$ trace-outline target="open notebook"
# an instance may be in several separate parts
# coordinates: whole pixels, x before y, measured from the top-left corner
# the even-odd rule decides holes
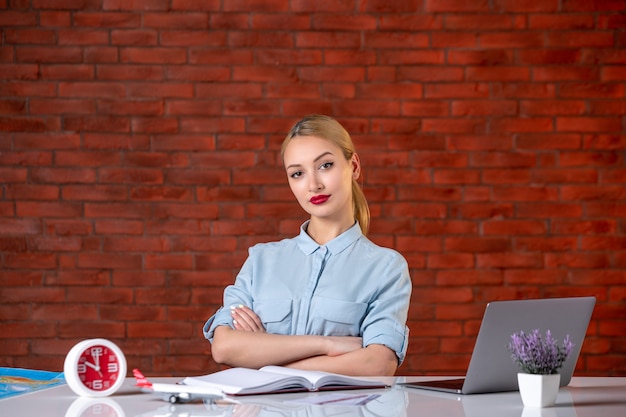
[[[401,383],[403,386],[464,394],[469,394],[514,391],[518,389],[517,376],[519,369],[512,360],[507,347],[512,334],[521,331],[529,332],[538,328],[543,334],[548,329],[560,343],[568,334],[574,344],[574,348],[560,370],[560,386],[565,386],[570,382],[584,339],[596,301],[595,297],[571,297],[562,298],[498,301],[488,303],[481,324],[465,378],[446,379]]]
[[[337,374],[318,371],[309,371],[299,370],[278,366],[267,366],[258,370],[246,368],[232,368],[202,376],[188,377],[183,380],[185,385],[202,386],[216,388],[228,395],[243,395],[311,391],[339,390],[373,388],[380,388],[386,386],[385,382],[370,378],[359,378]]]

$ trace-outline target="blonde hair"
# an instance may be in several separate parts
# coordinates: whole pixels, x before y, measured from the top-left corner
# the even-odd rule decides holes
[[[349,161],[355,153],[355,147],[349,134],[341,124],[331,117],[323,115],[310,115],[305,117],[293,125],[282,144],[281,154],[284,158],[284,153],[287,146],[293,138],[305,136],[315,136],[329,141],[337,145],[342,151],[345,158]],[[365,196],[358,182],[354,178],[352,181],[352,202],[355,219],[358,221],[363,234],[366,235],[369,229],[370,221],[370,210]]]

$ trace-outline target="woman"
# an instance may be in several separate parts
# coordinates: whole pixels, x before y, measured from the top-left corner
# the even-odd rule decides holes
[[[362,169],[350,136],[337,121],[327,116],[313,115],[304,118],[293,126],[283,143],[281,152],[291,190],[302,208],[310,215],[310,219],[303,224],[297,237],[253,246],[234,284],[225,289],[223,306],[204,326],[205,335],[211,342],[214,361],[232,366],[258,368],[267,365],[279,365],[303,369],[312,369],[351,375],[393,375],[405,356],[408,342],[407,314],[412,287],[405,259],[397,251],[377,246],[365,237],[369,224],[369,211],[365,197],[357,182]]]

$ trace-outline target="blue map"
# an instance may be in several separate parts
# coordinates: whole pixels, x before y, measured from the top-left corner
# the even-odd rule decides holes
[[[65,384],[64,373],[34,370],[18,368],[12,368],[0,367],[0,399],[14,396],[56,386]]]

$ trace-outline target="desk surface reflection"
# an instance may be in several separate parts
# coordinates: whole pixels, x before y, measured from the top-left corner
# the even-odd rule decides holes
[[[504,417],[626,417],[626,378],[597,378],[575,377],[568,387],[561,388],[555,406],[541,409],[528,408],[523,406],[518,392],[472,395],[461,395],[440,393],[399,386],[393,383],[422,379],[419,377],[388,378],[392,388],[377,390],[345,391],[346,395],[377,392],[378,397],[362,405],[344,405],[333,403],[321,405],[300,403],[296,401],[305,397],[324,395],[324,393],[300,393],[238,397],[234,398],[235,403],[222,402],[214,403],[168,404],[155,395],[142,393],[134,384],[134,379],[127,379],[119,392],[111,397],[101,398],[78,397],[65,385],[0,401],[0,415],[9,417],[30,417],[38,415],[49,417],[268,417],[410,417],[422,415],[433,417],[483,417],[489,415]],[[153,378],[160,382],[177,382],[176,378]]]

